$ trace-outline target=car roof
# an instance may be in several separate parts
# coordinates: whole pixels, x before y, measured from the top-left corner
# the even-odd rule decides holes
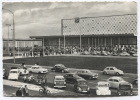
[[[79,81],[83,81],[88,82],[86,80],[80,77],[76,80],[79,82]]]
[[[62,64],[57,64],[54,66],[65,66]]]
[[[121,79],[123,78],[116,76],[112,76],[114,77],[110,77],[109,79]]]
[[[20,71],[17,69],[12,69],[9,71]]]
[[[55,76],[55,78],[64,78],[64,76],[58,75],[59,76]]]

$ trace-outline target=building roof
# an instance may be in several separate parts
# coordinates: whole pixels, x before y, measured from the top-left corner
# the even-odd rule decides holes
[[[98,35],[93,34],[89,35],[81,35],[81,38],[82,37],[106,37],[111,36],[115,37],[122,36],[136,36],[133,34],[104,34],[100,35],[102,34]],[[72,37],[70,38],[74,37],[72,38],[76,37],[75,38],[80,36],[80,35],[56,35],[52,36],[30,36],[30,38],[40,39],[47,38],[64,38],[64,36],[67,37]]]

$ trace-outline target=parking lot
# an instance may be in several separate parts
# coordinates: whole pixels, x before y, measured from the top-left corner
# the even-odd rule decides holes
[[[72,84],[67,84],[66,87],[67,85],[66,89],[54,89],[53,86],[53,82],[54,76],[59,75],[63,75],[66,73],[52,72],[49,70],[53,67],[51,66],[43,66],[43,68],[46,68],[50,71],[46,74],[42,74],[40,75],[45,75],[47,79],[47,83],[48,87],[49,88],[51,92],[51,96],[61,96],[59,97],[64,96],[64,97],[68,96],[71,97],[72,95],[72,97],[76,96],[80,97],[82,96],[87,97],[91,96],[92,97],[97,97],[96,93],[95,92],[95,91],[97,84],[98,81],[105,81],[110,77],[112,76],[110,75],[104,75],[103,76],[102,71],[95,70],[91,70],[91,71],[99,74],[99,76],[97,80],[96,79],[88,80],[87,79],[88,85],[89,85],[91,89],[89,94],[85,94],[77,93],[74,91],[74,85]],[[7,79],[3,81],[4,89],[4,93],[5,93],[10,96],[15,96],[15,94],[13,93],[15,93],[18,86],[15,85],[15,86],[13,84],[17,84],[19,85],[20,84],[19,88],[21,85],[28,84],[30,87],[29,88],[31,96],[39,96],[38,89],[36,88],[40,86],[36,84],[35,83],[31,84],[23,82],[23,78],[24,77],[20,76],[19,81],[15,81],[7,80]],[[123,79],[131,83],[133,82],[133,81],[137,76],[137,74],[126,73],[122,76],[121,76]],[[6,64],[5,63],[3,67],[7,70],[8,73],[10,68],[12,66],[16,66],[20,67],[20,65]],[[138,88],[137,85],[133,84],[134,91],[133,89],[134,95],[137,95]],[[111,90],[112,95],[110,96],[118,96],[117,91],[116,89],[111,89]],[[73,73],[80,69],[77,69],[71,68],[70,71],[71,72]],[[35,80],[38,74],[30,73],[30,75],[32,74],[35,78]],[[9,92],[9,88],[13,89],[11,90],[10,91],[12,92]],[[27,68],[31,67],[32,66],[27,66]],[[33,87],[35,87],[36,85],[37,87],[33,89]],[[12,85],[12,82],[15,82],[13,83]],[[11,84],[7,84],[10,83],[11,83]],[[19,82],[21,83],[18,83]]]

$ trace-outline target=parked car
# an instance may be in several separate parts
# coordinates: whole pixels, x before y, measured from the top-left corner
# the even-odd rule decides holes
[[[19,76],[19,70],[17,69],[11,69],[9,73],[8,79],[11,80],[18,80]]]
[[[29,73],[30,72],[26,69],[20,68],[22,69],[19,69],[20,76],[21,75],[28,75]]]
[[[51,70],[51,71],[58,72],[66,73],[69,72],[69,69],[62,64],[56,64]]]
[[[42,75],[38,75],[36,81],[35,79],[36,84],[41,85],[46,85],[47,83],[47,78],[46,77]]]
[[[126,52],[122,52],[121,54],[120,52],[120,56],[130,56],[130,54]]]
[[[110,85],[108,82],[103,81],[99,81],[97,84],[96,89],[96,94],[99,95],[111,95],[111,90],[109,89]]]
[[[33,75],[28,76],[26,75],[23,76],[23,81],[25,82],[32,83],[36,80],[35,79]]]
[[[77,92],[85,93],[89,93],[90,91],[90,87],[88,85],[86,80],[82,79],[77,79],[75,82],[74,86],[74,90]]]
[[[3,68],[3,78],[7,78],[7,73],[6,69]]]
[[[68,73],[64,75],[66,82],[66,83],[70,83],[74,84],[78,79],[83,79],[83,78],[74,73]]]
[[[54,87],[57,88],[66,88],[66,84],[64,76],[58,75],[54,77]]]
[[[42,67],[38,65],[35,65],[30,68],[28,68],[29,73],[30,72],[37,73],[48,73],[48,69],[42,68]]]
[[[88,79],[97,79],[98,78],[98,74],[96,73],[94,73],[89,70],[80,70],[76,72],[77,75],[83,78]]]
[[[115,76],[112,76],[114,77],[109,77],[111,78],[107,79],[107,81],[110,85],[111,88],[114,88],[119,89],[119,84],[124,83],[122,82],[126,82],[123,78]],[[128,82],[127,81],[127,83],[128,83]]]
[[[115,67],[111,66],[112,67],[107,67],[103,70],[103,74],[106,75],[118,75],[116,76],[120,75],[123,75],[125,73],[123,71]]]
[[[118,93],[118,95],[133,95],[133,87],[131,83],[125,82],[123,82],[119,84]]]
[[[133,57],[137,57],[138,56],[136,52],[135,54],[132,54]]]

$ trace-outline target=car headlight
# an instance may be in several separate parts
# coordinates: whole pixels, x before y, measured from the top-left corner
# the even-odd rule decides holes
[[[101,93],[98,89],[97,91],[97,95],[101,95]]]
[[[118,95],[121,95],[121,92],[118,92]]]
[[[78,89],[77,87],[78,91],[82,91],[82,90],[79,86]]]

